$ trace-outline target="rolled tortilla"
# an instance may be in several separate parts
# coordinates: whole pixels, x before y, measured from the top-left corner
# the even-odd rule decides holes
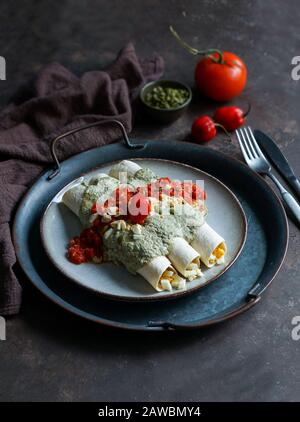
[[[95,186],[99,186],[99,195],[96,200],[100,203],[105,202],[111,194],[117,187],[119,183],[116,179],[111,177],[104,173],[101,173],[91,178],[88,182],[87,181],[73,187],[63,194],[62,202],[79,218],[83,224],[87,224],[87,219],[82,217],[81,210],[82,202],[87,189]],[[103,178],[103,183],[101,182]],[[95,195],[97,196],[97,192]]]
[[[175,237],[171,242],[169,248],[169,253],[168,257],[174,266],[176,270],[182,274],[186,278],[190,281],[202,275],[200,268],[200,256],[198,252],[184,239],[180,237]]]
[[[177,289],[185,289],[185,280],[180,277],[177,272],[174,268],[169,260],[164,256],[160,256],[155,258],[149,263],[143,266],[137,273],[144,277],[151,285],[155,290],[159,292],[165,290],[171,291],[173,287]]]
[[[112,167],[109,173],[109,176],[114,177],[118,179],[120,178],[121,173],[126,173],[127,177],[132,176],[139,170],[141,169],[141,166],[131,161],[127,160],[123,160]]]
[[[111,177],[108,174],[104,173],[97,173],[96,175],[91,177],[87,182],[86,180],[86,184],[90,185],[94,185],[98,183],[100,182],[98,181],[102,181],[100,180],[104,178]]]
[[[79,184],[65,192],[62,198],[62,202],[78,217],[80,216],[80,209],[85,190],[86,190],[86,186],[83,184]]]
[[[197,229],[195,239],[191,242],[191,246],[200,254],[200,258],[203,263],[209,268],[210,268],[216,264],[224,263],[224,258],[227,248],[224,239],[206,223],[205,223]]]

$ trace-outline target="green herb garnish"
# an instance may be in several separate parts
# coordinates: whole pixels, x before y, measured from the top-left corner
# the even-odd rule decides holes
[[[160,109],[171,109],[176,108],[180,106],[186,102],[189,97],[189,92],[185,89],[157,86],[152,89],[151,91],[146,94],[144,99],[147,104],[153,107]]]

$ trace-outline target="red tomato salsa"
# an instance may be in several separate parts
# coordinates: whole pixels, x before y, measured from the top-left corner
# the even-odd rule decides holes
[[[162,199],[162,194],[174,197],[181,197],[191,204],[194,201],[206,199],[206,192],[200,188],[197,184],[190,182],[171,181],[169,178],[165,177],[143,187],[137,188],[135,191],[131,188],[118,188],[113,192],[112,197],[100,205],[96,203],[91,207],[91,214],[98,214],[90,228],[84,229],[80,235],[73,238],[68,245],[67,257],[72,263],[77,264],[85,263],[90,261],[101,262],[103,257],[102,238],[103,229],[112,222],[121,219],[129,222],[132,224],[144,224],[151,210],[150,196]],[[110,216],[109,222],[103,222],[102,218],[108,211],[112,204],[116,209],[116,213]]]
[[[79,264],[91,261],[95,258],[101,260],[102,258],[102,242],[101,235],[97,229],[97,225],[94,225],[90,228],[84,229],[80,235],[75,237],[70,241],[68,249],[68,258],[71,262],[75,264]]]

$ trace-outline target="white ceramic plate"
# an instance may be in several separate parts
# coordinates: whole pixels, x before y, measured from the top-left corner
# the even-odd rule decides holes
[[[232,265],[239,255],[245,243],[247,230],[247,221],[241,205],[233,193],[219,180],[200,170],[184,164],[160,159],[130,159],[137,162],[143,167],[150,167],[159,177],[169,177],[173,179],[188,180],[204,180],[204,185],[207,195],[206,203],[208,210],[207,222],[225,239],[228,248],[224,264],[208,269],[202,264],[203,276],[187,283],[187,290],[175,290],[171,292],[157,292],[140,276],[129,273],[124,267],[109,263],[98,265],[91,263],[75,265],[68,261],[66,254],[66,250],[69,240],[80,233],[82,228],[78,218],[61,202],[62,195],[67,188],[81,181],[81,179],[77,179],[59,192],[49,204],[41,220],[41,235],[43,244],[48,255],[53,263],[67,278],[96,293],[116,300],[137,301],[150,301],[174,298],[188,294],[203,287],[217,278],[227,270]],[[108,173],[113,163],[109,163],[88,173],[86,177],[90,177],[99,172]]]

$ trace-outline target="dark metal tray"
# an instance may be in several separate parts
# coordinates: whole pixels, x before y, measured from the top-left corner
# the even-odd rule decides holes
[[[86,319],[108,326],[134,330],[153,331],[197,328],[217,323],[233,317],[250,308],[259,301],[262,293],[269,285],[279,269],[285,256],[288,242],[288,227],[285,212],[277,196],[264,180],[239,161],[208,148],[203,148],[190,143],[162,140],[142,142],[140,148],[135,149],[121,143],[114,144],[86,151],[67,160],[60,165],[59,174],[53,177],[53,170],[45,172],[34,184],[22,200],[16,215],[13,230],[14,241],[19,264],[32,283],[47,297],[65,309]],[[240,257],[230,270],[214,283],[190,296],[166,302],[154,303],[123,303],[102,298],[89,292],[64,278],[49,261],[42,247],[39,229],[40,217],[51,199],[61,188],[75,178],[104,163],[122,159],[129,159],[134,157],[161,158],[188,164],[198,168],[218,178],[230,188],[240,200],[248,219],[248,235],[246,244]]]

